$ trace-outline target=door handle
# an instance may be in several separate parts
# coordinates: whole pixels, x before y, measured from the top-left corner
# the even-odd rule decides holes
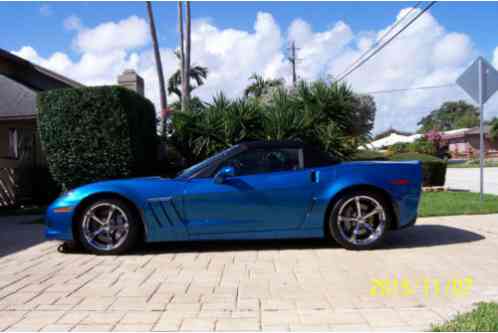
[[[319,175],[320,175],[319,171],[315,170],[312,170],[310,174],[310,178],[312,183],[319,183]]]

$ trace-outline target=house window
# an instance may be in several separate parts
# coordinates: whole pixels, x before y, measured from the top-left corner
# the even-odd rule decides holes
[[[8,151],[8,157],[10,158],[17,159],[18,157],[18,133],[17,129],[13,128],[9,128],[9,139],[8,144],[9,142]]]

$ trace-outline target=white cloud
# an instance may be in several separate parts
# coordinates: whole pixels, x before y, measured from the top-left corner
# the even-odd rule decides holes
[[[321,32],[313,32],[311,26],[300,18],[292,22],[289,29],[288,36],[289,42],[294,40],[299,49],[297,53],[300,78],[307,80],[319,78],[327,79],[322,74],[329,74],[323,72],[324,67],[332,61],[339,53],[343,51],[345,46],[350,43],[353,37],[353,33],[348,25],[341,21],[337,22],[333,27],[328,30]]]
[[[209,68],[208,84],[198,89],[197,93],[204,98],[208,98],[221,90],[230,96],[240,95],[244,88],[248,83],[248,77],[255,72],[261,73],[267,77],[281,74],[280,66],[283,62],[282,52],[283,40],[280,29],[271,15],[267,13],[258,13],[253,31],[244,31],[232,29],[221,30],[206,21],[197,21],[193,24],[192,37],[192,54],[193,62]]]
[[[74,42],[77,48],[83,52],[96,52],[103,53],[108,51],[121,50],[127,50],[141,47],[146,45],[149,39],[148,26],[145,20],[136,16],[132,16],[118,22],[109,22],[103,23],[93,28],[89,29],[81,27],[81,22],[77,21],[70,21],[66,22],[66,27],[79,29],[78,34]]]
[[[426,86],[451,84],[473,58],[474,54],[470,38],[463,34],[446,31],[431,14],[426,13],[363,66],[347,78],[348,82],[359,92],[367,92]],[[439,89],[425,90],[415,90],[403,92],[379,94],[374,95],[378,108],[375,126],[377,131],[393,126],[393,127],[408,130],[414,130],[418,121],[432,110],[436,108],[443,102],[450,99],[467,99],[466,95],[457,87]],[[345,67],[362,54],[363,50],[357,46],[342,53],[337,59],[330,62],[330,73],[342,73]],[[375,39],[383,35],[391,27],[387,27],[376,34]],[[398,19],[404,15],[410,9],[403,9],[398,16]],[[369,43],[362,41],[365,46]],[[398,31],[399,26],[393,30]]]
[[[336,77],[361,54],[379,39],[391,26],[386,27],[378,31],[353,31],[346,21],[333,22],[323,31],[314,31],[311,24],[301,19],[294,19],[287,29],[279,26],[271,14],[261,12],[256,15],[253,29],[245,30],[217,27],[210,19],[197,19],[192,22],[192,63],[208,67],[209,75],[206,84],[193,92],[206,101],[221,90],[231,97],[240,96],[248,83],[248,77],[255,72],[269,78],[282,77],[291,83],[291,67],[287,60],[289,41],[295,41],[298,48],[298,75],[307,80]],[[364,92],[453,83],[457,77],[475,57],[476,51],[469,36],[453,31],[447,31],[431,14],[426,13],[389,45],[363,66],[346,79],[356,92]],[[106,22],[91,28],[84,27],[78,17],[72,16],[64,22],[66,28],[75,31],[74,44],[81,53],[76,60],[63,53],[55,53],[46,58],[40,57],[32,47],[22,47],[17,54],[88,85],[97,84],[112,84],[123,70],[129,68],[137,70],[144,78],[146,95],[158,105],[158,84],[155,70],[153,53],[150,47],[147,24],[145,19],[134,16],[115,22]],[[391,126],[406,130],[414,130],[419,120],[446,100],[455,99],[469,99],[457,86],[449,88],[374,95],[378,108],[375,130],[379,131]],[[178,64],[172,49],[161,49],[166,79],[176,70]],[[498,46],[494,54],[494,63],[498,66]],[[397,21],[407,13],[408,8],[399,12]],[[494,113],[491,109],[487,118]]]
[[[434,64],[436,67],[455,66],[461,65],[463,63],[468,60],[469,56],[473,53],[472,48],[472,44],[469,37],[467,35],[459,33],[449,33],[444,36],[435,46],[433,52]]]
[[[36,50],[29,46],[23,46],[22,48],[17,51],[13,51],[14,54],[27,60],[43,66],[44,59],[40,57],[36,51]]]

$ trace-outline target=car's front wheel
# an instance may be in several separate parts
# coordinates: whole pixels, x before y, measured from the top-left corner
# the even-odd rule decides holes
[[[384,197],[375,192],[369,191],[355,191],[344,195],[334,204],[329,219],[329,228],[332,238],[342,246],[348,249],[355,250],[360,250],[373,248],[379,244],[384,236],[390,219],[388,206]]]
[[[130,209],[125,203],[120,200],[112,199],[103,199],[92,203],[86,207],[80,215],[77,227],[79,239],[84,248],[93,253],[98,254],[120,254],[128,251],[137,243],[140,233],[140,227],[139,223]]]

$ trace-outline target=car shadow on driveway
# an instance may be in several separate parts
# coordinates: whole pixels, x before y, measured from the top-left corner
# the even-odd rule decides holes
[[[45,241],[43,224],[39,223],[41,216],[33,215],[29,215],[27,216],[9,216],[0,218],[0,258],[26,249],[39,244]]]
[[[334,241],[323,239],[276,239],[270,240],[205,241],[179,242],[165,242],[144,244],[130,255],[170,253],[209,252],[248,251],[318,249],[326,249],[341,248]],[[485,237],[477,233],[454,227],[442,225],[414,225],[416,226],[401,230],[389,232],[386,236],[384,241],[379,248],[383,250],[389,249],[412,248],[436,246],[472,242],[483,240]]]
[[[379,248],[386,249],[411,248],[424,247],[428,247],[446,245],[479,241],[485,239],[483,235],[470,231],[454,227],[443,225],[428,225],[418,225],[408,228],[389,232],[384,239],[384,244]]]

